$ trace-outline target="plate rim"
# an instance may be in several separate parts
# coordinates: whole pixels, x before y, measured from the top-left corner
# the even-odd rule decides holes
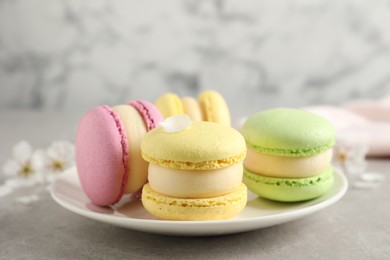
[[[303,216],[302,217],[327,207],[333,204],[342,198],[348,190],[348,181],[345,175],[338,170],[334,170],[334,174],[341,179],[341,188],[331,197],[316,204],[305,207],[271,215],[259,216],[238,219],[218,220],[192,221],[159,220],[134,218],[125,216],[111,215],[91,211],[87,211],[68,202],[63,200],[59,197],[57,195],[54,188],[61,179],[68,179],[70,174],[69,172],[77,171],[75,167],[72,167],[57,177],[50,187],[50,193],[52,198],[60,205],[66,209],[77,214],[88,218],[102,221],[112,223],[114,220],[125,223],[154,225],[176,226],[189,226],[187,225],[195,226],[199,225],[206,226],[208,225],[219,226],[227,224],[240,224],[244,223],[249,224],[255,222],[273,220],[284,219],[287,215],[291,218]]]

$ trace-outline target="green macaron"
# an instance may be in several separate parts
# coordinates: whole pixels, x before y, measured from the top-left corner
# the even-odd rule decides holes
[[[329,121],[322,117],[313,113],[301,109],[281,108],[276,108],[259,112],[249,117],[244,124],[242,130],[249,151],[255,151],[252,153],[251,164],[255,161],[256,165],[261,165],[268,157],[265,156],[261,157],[255,154],[263,154],[270,155],[274,157],[290,157],[295,166],[302,162],[301,158],[305,158],[305,162],[317,162],[322,153],[332,153],[329,151],[335,143],[335,130]],[[333,174],[333,170],[330,164],[330,157],[328,156],[326,160],[322,160],[324,166],[319,170],[314,166],[319,164],[311,163],[313,168],[313,175],[308,175],[308,177],[292,176],[287,174],[288,170],[285,166],[278,166],[280,169],[278,176],[270,176],[261,172],[254,172],[245,167],[246,160],[244,163],[244,182],[250,190],[261,197],[273,200],[285,202],[292,202],[308,200],[321,196],[332,187],[334,181]]]

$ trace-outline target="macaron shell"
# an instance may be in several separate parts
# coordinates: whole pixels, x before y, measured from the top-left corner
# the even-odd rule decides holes
[[[203,120],[213,122],[220,123],[227,126],[231,126],[231,121],[230,112],[227,104],[225,100],[218,92],[210,90],[211,91],[205,91],[199,94],[198,100],[202,113]]]
[[[76,138],[76,164],[78,173],[82,188],[90,200],[97,205],[104,206],[116,203],[122,196],[125,190],[125,184],[127,180],[127,158],[128,154],[127,147],[127,138],[125,132],[124,126],[121,122],[117,113],[107,106],[101,106],[92,109],[85,114],[78,127]]]
[[[276,109],[272,109],[259,112],[249,117],[244,124],[242,128],[242,133],[249,147],[259,152],[280,156],[296,157],[309,156],[320,153],[332,147],[335,142],[335,130],[329,121],[322,117],[310,112],[299,109],[281,108]]]
[[[142,195],[142,202],[146,210],[152,214],[162,219],[169,220],[189,220],[193,221],[216,220],[230,219],[244,209],[247,201],[247,188],[243,183],[235,191],[225,195],[215,197],[199,199],[184,199],[171,197],[163,195],[152,190],[149,184],[144,185]]]
[[[147,131],[149,131],[157,127],[159,123],[160,122],[164,119],[157,107],[150,103],[146,101],[142,100],[134,100],[136,101],[131,101],[129,104],[135,108],[142,116],[146,125],[147,129]]]
[[[244,176],[243,181],[247,186],[249,190],[262,197],[272,200],[284,202],[295,202],[308,200],[316,198],[327,192],[333,185],[334,180],[333,173],[333,169],[330,167],[320,175],[306,178],[284,178],[268,177],[257,174],[244,169]]]
[[[246,148],[245,141],[241,134],[236,130],[221,124],[210,122],[198,121],[193,123],[188,128],[178,132],[171,133],[165,132],[162,127],[154,129],[146,134],[141,143],[142,156],[147,161],[158,164],[162,166],[177,169],[194,169],[202,170],[223,168],[235,163],[241,162],[244,158],[246,154]]]
[[[180,99],[176,94],[170,93],[166,93],[158,98],[155,103],[157,107],[163,116],[165,118],[176,115],[183,114],[184,114],[184,110],[183,105]]]
[[[128,175],[126,189],[126,193],[132,193],[136,192],[142,188],[147,181],[148,163],[142,159],[140,143],[147,131],[145,124],[143,119],[137,110],[133,107],[129,105],[121,105],[111,108],[117,112],[120,117],[121,121],[125,127],[126,135],[128,139]]]
[[[185,114],[189,115],[192,121],[200,121],[203,119],[202,116],[202,112],[199,105],[197,100],[191,97],[183,97],[181,100],[183,105],[184,111]]]

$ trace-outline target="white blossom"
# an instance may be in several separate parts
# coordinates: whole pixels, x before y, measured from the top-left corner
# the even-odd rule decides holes
[[[339,140],[334,148],[334,162],[335,166],[340,168],[348,175],[358,175],[364,173],[367,167],[366,155],[368,151],[368,147],[363,145],[349,145],[340,141]]]
[[[14,146],[12,152],[12,158],[4,164],[2,169],[4,174],[10,179],[14,179],[14,183],[13,181],[7,183],[12,183],[11,186],[16,186],[33,183],[40,182],[41,178],[41,174],[38,173],[42,171],[42,163],[41,159],[39,155],[39,151],[33,151],[31,145],[25,141],[21,141]]]
[[[62,172],[70,167],[74,165],[75,148],[73,144],[67,141],[55,141],[49,146],[44,155],[43,153],[44,159],[44,167],[46,174],[46,181],[52,182],[55,178],[57,174]]]

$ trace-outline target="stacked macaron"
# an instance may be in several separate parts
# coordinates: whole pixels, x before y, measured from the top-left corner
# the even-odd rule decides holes
[[[332,148],[335,142],[335,131],[330,122],[323,118],[313,113],[298,109],[279,108],[260,112],[249,117],[242,127],[242,133],[246,141],[248,149],[247,156],[244,163],[244,182],[250,190],[262,197],[274,200],[288,202],[308,200],[321,196],[333,186],[333,171],[331,166]]]
[[[108,106],[104,105],[89,110],[83,117],[80,122],[77,130],[76,143],[76,162],[77,170],[82,187],[89,199],[96,205],[103,206],[113,204],[119,201],[125,193],[133,193],[139,191],[147,181],[147,169],[148,163],[142,159],[140,146],[141,140],[146,133],[157,126],[159,122],[163,119],[161,114],[155,106],[145,101],[135,100],[126,105],[120,105],[112,108]]]
[[[167,118],[176,115],[184,114],[188,114],[193,121],[204,121],[215,122],[230,126],[231,122],[229,109],[223,97],[219,93],[215,91],[210,90],[208,91],[204,91],[200,93],[197,100],[191,97],[184,97],[180,99],[178,95],[171,93],[167,93],[159,97],[156,101],[156,105],[164,117]]]
[[[187,115],[170,117],[161,123],[162,127],[157,128],[146,134],[141,144],[143,158],[149,162],[149,171],[148,175],[149,183],[144,186],[142,194],[142,202],[145,208],[152,214],[162,219],[173,220],[204,220],[227,219],[237,214],[245,207],[247,198],[246,186],[242,183],[243,167],[242,162],[246,153],[245,141],[239,132],[227,126],[213,122],[197,121],[191,122]]]

